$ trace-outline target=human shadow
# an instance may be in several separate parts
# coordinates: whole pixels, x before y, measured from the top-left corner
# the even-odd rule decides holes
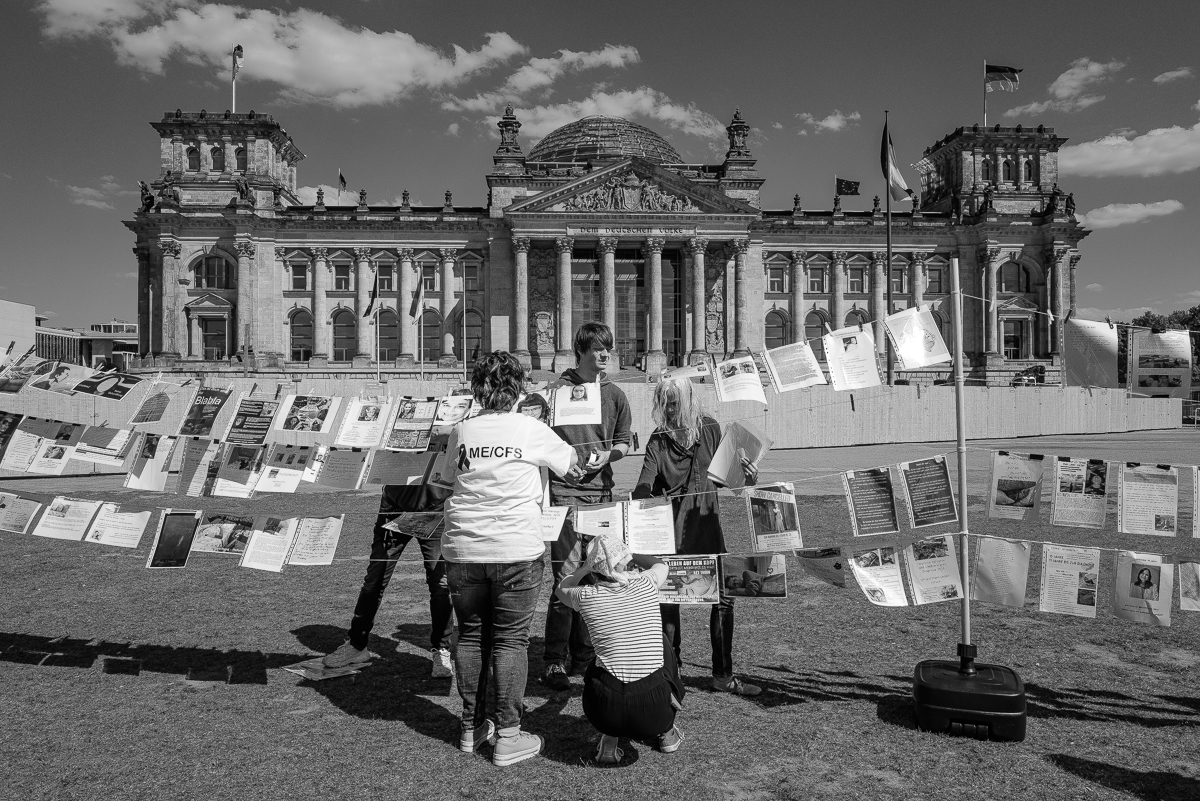
[[[1123,792],[1147,801],[1170,798],[1177,799],[1200,798],[1200,783],[1197,779],[1163,771],[1139,771],[1102,762],[1061,754],[1049,754],[1044,758],[1053,765],[1082,779],[1110,789]]]
[[[1163,696],[1152,696],[1168,702],[1171,706],[1157,703],[1147,698],[1114,691],[1084,688],[1051,688],[1026,681],[1027,713],[1030,718],[1062,718],[1092,722],[1121,722],[1148,728],[1195,726],[1200,722],[1200,699],[1194,699]],[[1190,711],[1181,710],[1180,705]]]

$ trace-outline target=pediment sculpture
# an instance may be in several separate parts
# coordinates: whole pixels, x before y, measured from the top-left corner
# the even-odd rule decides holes
[[[646,179],[639,179],[634,173],[627,173],[624,177],[616,176],[610,177],[603,185],[564,200],[564,211],[616,211],[685,212],[700,211],[690,199],[669,194],[656,184]]]

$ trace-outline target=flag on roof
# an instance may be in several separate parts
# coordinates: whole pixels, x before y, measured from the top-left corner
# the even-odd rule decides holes
[[[235,79],[242,68],[244,61],[244,52],[242,47],[240,44],[235,46],[232,55],[232,70],[233,78]]]
[[[997,84],[999,89],[1007,91],[1015,91],[1019,85],[1019,73],[1024,70],[1006,66],[985,64],[985,79],[986,91],[993,92],[993,84]]]
[[[886,120],[881,145],[881,165],[891,199],[897,201],[908,199],[915,202],[914,194],[908,187],[896,165],[894,150]]]
[[[835,194],[848,196],[853,195],[859,195],[859,190],[860,182],[837,178],[835,180]]]
[[[339,191],[344,191],[347,186],[347,181],[339,168]]]

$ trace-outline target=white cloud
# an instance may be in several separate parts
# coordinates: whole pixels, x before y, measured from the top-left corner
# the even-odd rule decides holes
[[[1152,307],[1144,306],[1142,307],[1103,309],[1090,307],[1082,307],[1078,308],[1075,316],[1081,319],[1102,321],[1107,318],[1117,322],[1128,322],[1141,315],[1148,312],[1158,312]]]
[[[1085,290],[1095,292],[1100,292],[1104,290],[1104,285],[1097,283],[1091,283],[1084,286]]]
[[[1136,203],[1125,204],[1121,203],[1110,204],[1088,212],[1078,220],[1091,229],[1105,229],[1133,223],[1143,222],[1152,218],[1169,215],[1184,209],[1183,204],[1176,200],[1164,200],[1148,204]]]
[[[588,116],[599,115],[646,119],[663,125],[685,134],[719,140],[725,138],[725,127],[718,119],[691,104],[685,105],[673,102],[668,96],[648,87],[641,87],[635,90],[599,91],[582,100],[523,108],[516,113],[522,123],[521,133],[536,141],[566,123]],[[494,127],[497,117],[487,121]]]
[[[827,131],[834,132],[841,131],[853,122],[858,122],[861,118],[861,114],[856,111],[844,115],[840,110],[836,110],[822,119],[817,119],[813,114],[805,112],[796,115],[804,124],[813,128],[818,132]]]
[[[333,17],[303,8],[292,12],[183,0],[44,0],[39,7],[45,18],[43,33],[49,39],[107,38],[119,63],[153,74],[164,74],[166,62],[174,58],[223,73],[228,71],[230,43],[242,43],[247,58],[239,79],[279,84],[282,98],[297,102],[322,102],[343,108],[394,102],[417,89],[447,88],[526,52],[526,48],[505,32],[491,32],[476,51],[454,45],[450,55],[401,31],[380,32],[347,25]]]
[[[1177,80],[1194,77],[1194,73],[1190,67],[1181,67],[1177,69],[1165,72],[1153,78],[1153,82],[1157,84],[1163,84]]]
[[[784,130],[784,125],[779,122],[773,122],[771,126],[773,129],[780,130]]]
[[[1191,290],[1186,292],[1180,293],[1176,293],[1176,297],[1192,300],[1200,300],[1200,290]]]
[[[121,274],[121,277],[132,279],[136,279],[138,277],[138,273],[135,271],[129,271]]]
[[[459,136],[460,124],[456,122],[448,125],[447,130],[447,134],[453,136]]]
[[[1044,101],[1036,101],[1025,105],[1010,109],[1004,113],[1005,118],[1041,114],[1047,111],[1072,112],[1079,111],[1104,100],[1106,96],[1086,93],[1090,88],[1109,79],[1127,65],[1123,62],[1114,60],[1109,62],[1097,62],[1085,57],[1074,61],[1071,66],[1047,87],[1052,99]]]
[[[87,206],[100,209],[112,210],[116,207],[106,200],[106,195],[102,190],[85,187],[78,187],[71,185],[67,185],[67,189],[70,195],[71,203]]]
[[[338,205],[338,187],[326,184],[320,184],[315,186],[302,186],[297,188],[296,193],[301,205],[315,205],[318,188],[324,191],[324,204],[329,205]],[[350,203],[347,199],[353,194],[353,202],[357,204],[357,194],[352,190],[348,189],[342,192],[343,199]]]
[[[1093,141],[1063,147],[1059,152],[1059,167],[1064,174],[1089,177],[1135,176],[1146,177],[1172,173],[1179,174],[1200,168],[1200,124],[1187,128],[1176,126],[1154,129],[1138,136],[1109,135]]]

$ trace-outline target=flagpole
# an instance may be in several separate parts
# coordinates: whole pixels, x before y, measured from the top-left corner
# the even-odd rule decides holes
[[[892,223],[891,200],[891,175],[885,175],[886,217],[886,263],[885,267],[886,307],[884,311],[884,318],[891,314],[893,306],[892,265]],[[892,344],[885,331],[885,345],[887,386],[894,386],[894,364]],[[888,132],[888,110],[885,110],[885,138],[890,146],[890,136]]]
[[[464,266],[463,282],[462,309],[461,313],[462,323],[462,336],[461,347],[463,362],[463,379],[464,387],[467,383],[467,361],[466,338],[467,325],[466,322],[466,298],[465,279],[466,275]]]
[[[987,125],[987,64],[986,59],[984,59],[983,66],[984,81],[983,83],[984,87],[983,94],[983,125],[985,129]]]

